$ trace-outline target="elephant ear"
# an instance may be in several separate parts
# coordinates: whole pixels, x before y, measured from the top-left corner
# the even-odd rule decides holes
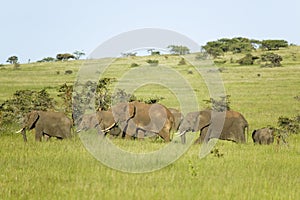
[[[135,105],[133,103],[129,103],[128,106],[128,110],[127,110],[129,115],[128,118],[129,119],[134,117],[136,109]]]
[[[37,111],[34,111],[30,113],[28,117],[27,126],[29,129],[33,129],[35,126],[35,124],[39,117],[39,115]]]

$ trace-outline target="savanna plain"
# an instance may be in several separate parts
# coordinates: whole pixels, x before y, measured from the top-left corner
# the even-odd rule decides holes
[[[251,138],[252,130],[268,126],[277,126],[277,121],[280,116],[292,117],[299,113],[300,103],[295,97],[300,95],[300,47],[290,47],[286,49],[277,51],[283,58],[282,67],[261,68],[259,64],[248,66],[241,66],[228,60],[240,59],[238,54],[228,54],[223,57],[229,61],[224,64],[215,66],[222,79],[226,93],[230,95],[231,109],[243,113],[249,124],[249,132],[246,144],[238,144],[228,141],[219,141],[214,148],[218,150],[218,154],[212,152],[200,160],[199,155],[201,145],[193,145],[177,160],[171,164],[159,170],[146,173],[131,173],[118,171],[105,166],[90,154],[77,134],[70,140],[57,140],[53,138],[47,142],[34,142],[33,130],[28,133],[28,142],[24,143],[21,135],[14,132],[22,125],[15,125],[6,129],[1,129],[0,138],[0,199],[288,199],[297,200],[300,195],[300,134],[290,134],[287,138],[287,144],[282,143],[269,145],[254,145]],[[74,84],[77,78],[77,73],[85,60],[63,62],[22,64],[18,70],[9,65],[4,65],[0,71],[0,102],[10,98],[16,90],[25,89],[34,89],[39,90],[45,87],[53,97],[57,99],[57,87],[63,83]],[[146,60],[151,59],[159,60],[159,66],[147,66],[159,70],[160,65],[165,65],[176,71],[189,82],[197,97],[199,108],[205,108],[206,104],[203,100],[209,99],[209,92],[201,76],[190,64],[178,65],[181,57],[173,55],[167,56],[158,56],[117,58],[102,76],[119,79],[127,71],[137,70],[143,65],[147,65]],[[152,96],[165,97],[160,103],[170,107],[180,108],[180,104],[168,88],[149,84],[136,89],[135,95],[142,98],[148,98]],[[161,142],[115,139],[111,139],[115,144],[129,151],[136,151],[141,152],[149,150],[162,148],[166,144]],[[65,70],[72,70],[73,74],[65,74]],[[139,65],[133,67],[132,62]],[[143,77],[147,74],[139,74]],[[57,110],[62,109],[58,105]],[[289,56],[294,55],[293,59]]]

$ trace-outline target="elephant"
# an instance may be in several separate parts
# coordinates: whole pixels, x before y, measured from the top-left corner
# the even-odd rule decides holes
[[[26,132],[26,128],[28,130],[35,129],[35,140],[37,141],[41,141],[43,136],[45,136],[48,141],[49,136],[50,137],[55,137],[59,139],[63,139],[72,137],[71,130],[72,126],[72,122],[65,114],[61,112],[45,111],[32,111],[25,116],[23,127],[16,133],[22,133],[24,141],[27,142]]]
[[[274,132],[275,132],[273,128],[260,128],[262,129],[254,130],[252,134],[252,138],[254,143],[263,144],[268,144],[268,145],[273,143],[274,141]]]
[[[151,135],[155,134],[163,138],[165,142],[170,142],[170,133],[174,125],[174,118],[172,114],[166,107],[162,105],[157,103],[153,104],[147,104],[142,102],[136,101],[131,102],[127,102],[119,103],[111,107],[114,117],[115,121],[119,126],[127,138],[138,137],[136,138],[143,139],[147,133]]]
[[[200,111],[190,112],[186,114],[186,115],[183,119],[179,127],[179,131],[181,138],[181,142],[184,144],[186,141],[185,133],[190,131],[193,132],[198,132],[198,131],[202,132],[203,130],[204,129],[210,125],[211,114],[211,110],[202,110],[204,111]]]
[[[179,131],[181,138],[182,143],[185,143],[185,133],[189,131],[195,132],[200,131],[200,135],[195,142],[196,143],[206,142],[212,138],[218,138],[224,140],[228,140],[242,143],[246,142],[245,131],[246,127],[248,131],[248,123],[242,114],[235,111],[218,112],[210,110],[202,110],[204,111],[191,112],[187,114],[179,128]],[[223,126],[219,123],[223,121],[224,122]],[[222,130],[219,130],[220,126],[222,126]]]
[[[121,130],[116,124],[114,120],[113,115],[111,111],[98,111],[95,113],[87,114],[83,115],[82,119],[78,126],[77,131],[78,132],[82,131],[83,130],[87,130],[95,128],[97,128],[99,133],[106,135],[107,133],[113,136],[122,136],[121,134]]]
[[[180,125],[184,117],[182,113],[178,110],[174,108],[168,108],[169,110],[172,114],[174,118],[174,125],[172,129],[172,130],[177,131],[178,131]]]
[[[200,136],[200,142],[207,142],[209,139],[214,138],[218,138],[222,140],[226,140],[231,141],[238,143],[245,143],[248,133],[248,128],[249,126],[247,121],[243,115],[241,113],[234,111],[228,110],[230,111],[221,112],[217,112],[213,113],[209,126],[201,132]],[[224,118],[224,124],[220,124],[221,120],[222,122]],[[220,130],[221,125],[222,126],[222,130]]]

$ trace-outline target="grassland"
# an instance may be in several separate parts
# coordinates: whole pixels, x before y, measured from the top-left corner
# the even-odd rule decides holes
[[[135,174],[121,172],[108,168],[95,159],[88,151],[77,136],[70,140],[36,143],[32,134],[28,134],[28,143],[24,144],[20,135],[7,131],[0,133],[0,199],[297,199],[300,195],[299,185],[300,181],[299,171],[300,165],[300,135],[291,135],[288,139],[288,145],[277,145],[263,146],[253,145],[249,135],[247,144],[237,144],[225,141],[219,141],[215,147],[223,156],[209,155],[203,159],[199,159],[200,146],[193,146],[178,160],[165,168],[151,173]],[[238,60],[242,55],[225,55],[223,59],[229,61],[220,67],[224,68],[221,75],[225,87],[226,93],[230,95],[232,109],[241,112],[246,118],[250,125],[250,132],[254,129],[269,125],[276,126],[278,116],[286,116],[291,117],[299,113],[299,101],[293,98],[300,94],[300,47],[292,47],[275,52],[282,55],[284,59],[282,67],[272,68],[262,68],[257,64],[253,66],[241,66],[228,60]],[[73,84],[82,61],[68,61],[70,62],[22,64],[18,71],[7,65],[0,72],[0,103],[9,98],[16,90],[25,89],[41,89],[45,87],[56,99],[57,87],[64,83]],[[150,59],[158,59],[160,63],[177,70],[185,79],[189,80],[195,91],[200,108],[207,105],[202,101],[209,98],[209,94],[201,76],[189,65],[177,66],[180,57],[170,55],[167,60],[164,56],[157,56]],[[139,97],[146,98],[156,95],[165,97],[162,103],[168,106],[178,107],[178,102],[171,91],[158,85],[146,85],[137,89],[135,94]],[[118,78],[122,77],[125,71],[139,69],[130,67],[133,62],[143,66],[148,57],[117,58],[109,69],[102,76]],[[142,151],[162,147],[163,143],[144,141],[128,141],[115,139],[114,143],[120,146]],[[67,70],[73,70],[72,74],[63,74]]]

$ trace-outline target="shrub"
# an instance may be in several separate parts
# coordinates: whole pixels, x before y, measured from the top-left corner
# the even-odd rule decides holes
[[[253,65],[255,60],[259,58],[259,57],[254,56],[251,54],[246,54],[245,56],[237,61],[240,65]]]
[[[146,62],[152,66],[157,66],[159,62],[158,60],[154,60],[148,59]]]
[[[20,120],[24,115],[24,114],[29,112],[33,110],[43,110],[54,109],[54,103],[55,103],[54,99],[50,97],[49,93],[44,89],[43,89],[39,91],[27,90],[19,90],[14,93],[12,98],[6,101],[0,105],[0,112],[2,113],[2,117],[3,123],[9,123],[20,122]]]
[[[221,112],[226,110],[230,110],[230,99],[229,101],[230,95],[225,95],[227,96],[221,96],[219,100],[218,100],[211,98],[209,99],[211,100],[204,100],[205,103],[211,105],[209,106],[208,107],[216,111]]]
[[[136,63],[132,63],[130,66],[131,68],[140,66]]]
[[[36,61],[38,62],[54,62],[55,60],[55,58],[51,57],[46,57],[41,60]]]
[[[266,53],[268,54],[263,54],[261,57],[261,61],[266,63],[262,64],[262,67],[277,67],[281,66],[281,61],[283,60],[281,56],[277,54],[271,53]]]
[[[179,65],[186,65],[186,62],[184,58],[181,58],[181,59],[178,64]]]

